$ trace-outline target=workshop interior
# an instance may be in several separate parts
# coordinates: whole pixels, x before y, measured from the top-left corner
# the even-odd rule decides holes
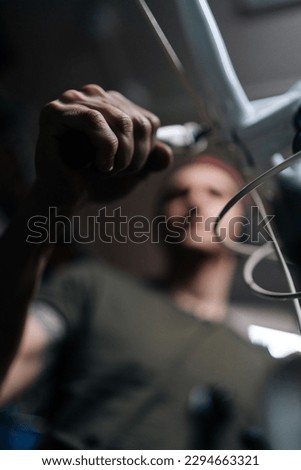
[[[3,231],[18,209],[34,177],[34,151],[38,133],[40,108],[66,89],[76,89],[87,83],[98,83],[105,89],[117,89],[130,99],[157,114],[162,121],[157,136],[173,148],[175,156],[175,165],[182,161],[184,154],[213,149],[227,161],[237,163],[245,177],[246,189],[237,197],[252,197],[253,205],[259,208],[261,220],[271,213],[275,219],[256,243],[238,244],[230,248],[238,253],[239,263],[232,289],[230,325],[247,340],[267,348],[273,357],[284,358],[301,351],[301,311],[299,303],[301,287],[299,267],[301,242],[301,68],[300,54],[301,34],[301,0],[27,0],[1,0],[0,33],[0,57],[1,79],[0,104],[0,230]],[[68,263],[77,249],[84,255],[102,258],[120,270],[143,279],[159,276],[165,265],[164,253],[155,243],[117,243],[103,244],[92,240],[81,247],[59,247],[52,268]],[[112,202],[107,207],[111,215],[117,206],[130,216],[141,215],[151,219],[158,190],[165,176],[157,173],[124,199]],[[35,434],[21,430],[12,438],[20,445],[31,447]],[[91,204],[78,212],[88,228],[90,216],[97,213],[98,206]],[[9,415],[5,415],[0,430],[0,441],[6,441]],[[292,432],[286,441],[300,450],[300,439]],[[274,443],[277,449],[279,437],[275,431]],[[300,410],[300,397],[296,406]]]

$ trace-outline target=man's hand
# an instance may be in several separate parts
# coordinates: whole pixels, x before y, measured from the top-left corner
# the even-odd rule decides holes
[[[40,133],[37,146],[36,157],[37,183],[38,192],[52,204],[59,205],[73,205],[84,200],[108,201],[122,196],[127,193],[149,172],[164,169],[172,160],[171,150],[164,144],[156,140],[156,132],[160,124],[159,119],[152,113],[136,105],[115,91],[106,91],[96,85],[86,85],[80,91],[68,90],[58,99],[47,104],[41,113],[40,126]]]

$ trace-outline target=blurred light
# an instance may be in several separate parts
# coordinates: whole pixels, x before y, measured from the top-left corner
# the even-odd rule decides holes
[[[283,358],[295,353],[301,352],[301,335],[286,332],[256,325],[250,325],[248,328],[248,334],[250,341],[254,344],[256,344],[267,348],[270,354],[275,358]]]

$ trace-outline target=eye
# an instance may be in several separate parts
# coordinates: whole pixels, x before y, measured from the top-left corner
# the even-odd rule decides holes
[[[215,188],[209,188],[209,190],[208,191],[211,196],[218,198],[223,198],[224,196],[223,192]]]
[[[183,197],[187,195],[188,193],[188,189],[184,188],[170,188],[172,189],[168,190],[164,196],[164,201],[166,201],[174,199],[179,197]]]

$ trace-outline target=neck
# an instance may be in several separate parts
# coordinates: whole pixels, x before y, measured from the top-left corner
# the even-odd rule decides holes
[[[172,297],[181,308],[194,314],[202,319],[219,322],[224,321],[227,313],[229,292],[231,285],[236,263],[235,258],[230,252],[224,252],[211,254],[207,254],[191,250],[193,251],[182,253],[180,251],[170,264],[166,281],[167,289]]]

